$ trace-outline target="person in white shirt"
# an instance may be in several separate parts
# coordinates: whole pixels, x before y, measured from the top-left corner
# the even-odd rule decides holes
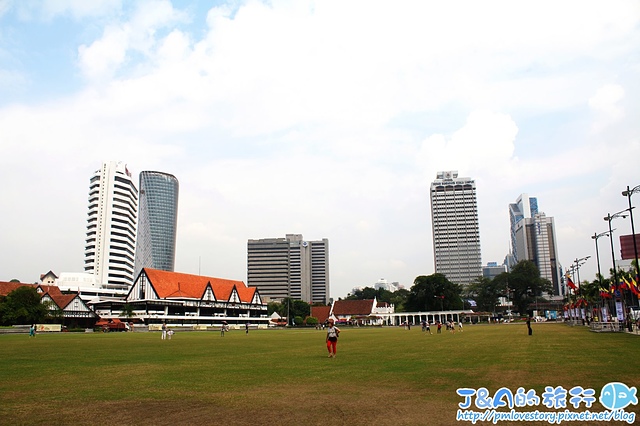
[[[329,358],[335,357],[337,349],[337,341],[340,333],[340,329],[334,325],[334,319],[328,319],[329,324],[327,328],[327,336],[326,338],[327,348],[329,352]]]

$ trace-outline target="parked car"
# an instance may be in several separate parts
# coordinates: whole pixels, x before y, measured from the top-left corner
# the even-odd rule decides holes
[[[129,327],[126,323],[121,321],[118,319],[102,319],[97,321],[95,325],[96,328],[101,328],[103,332],[120,331],[120,332],[124,331],[128,331]]]

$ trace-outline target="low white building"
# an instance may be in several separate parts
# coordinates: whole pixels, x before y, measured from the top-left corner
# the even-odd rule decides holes
[[[79,272],[80,273],[68,272],[63,272],[55,281],[54,285],[58,287],[63,293],[78,293],[81,299],[88,303],[94,303],[107,298],[125,298],[131,287],[122,285],[106,284],[100,283],[97,276],[91,273]]]

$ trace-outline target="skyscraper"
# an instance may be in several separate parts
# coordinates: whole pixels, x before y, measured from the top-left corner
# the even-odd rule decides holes
[[[530,260],[538,267],[541,277],[549,280],[553,285],[554,295],[561,296],[561,277],[559,264],[557,258],[557,251],[554,218],[546,216],[544,212],[539,212],[537,198],[531,198],[526,194],[521,194],[515,202],[509,205],[509,211],[511,222],[511,234],[513,259],[516,263],[523,260]]]
[[[85,271],[94,274],[101,285],[119,286],[124,287],[132,285],[134,269],[138,191],[125,164],[121,162],[112,161],[103,163],[101,168],[90,178],[89,203],[86,238],[85,243]]]
[[[135,277],[144,267],[174,272],[179,186],[178,180],[171,174],[154,171],[142,171],[139,178],[139,207],[137,244],[135,260]]]
[[[305,241],[301,234],[287,234],[285,238],[273,238],[253,240],[248,240],[247,282],[249,286],[257,287],[261,295],[276,300],[281,300],[286,297],[309,302],[327,303],[329,296],[329,279],[328,240],[310,241]]]
[[[435,263],[435,272],[445,275],[452,282],[457,284],[466,285],[482,275],[480,242],[475,181],[469,178],[459,178],[457,171],[438,172],[436,180],[431,184],[431,203],[433,242]]]
[[[514,264],[518,262],[518,256],[516,240],[516,231],[518,223],[525,218],[531,218],[538,213],[538,207],[537,198],[528,196],[528,194],[523,193],[517,198],[515,203],[509,204],[510,229],[511,243],[511,248],[513,256]]]

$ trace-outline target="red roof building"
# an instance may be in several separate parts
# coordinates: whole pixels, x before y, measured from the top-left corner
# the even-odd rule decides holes
[[[6,296],[17,288],[24,287],[33,287],[40,294],[42,303],[47,303],[49,309],[52,314],[61,314],[62,322],[66,324],[77,323],[81,322],[83,326],[91,325],[97,315],[90,309],[80,297],[78,293],[63,294],[57,286],[40,284],[28,284],[12,282],[0,282],[0,296]]]
[[[311,314],[310,316],[317,318],[319,324],[323,323],[329,318],[331,310],[331,306],[311,306]]]
[[[233,324],[257,323],[266,325],[269,320],[267,316],[267,304],[263,302],[256,287],[247,287],[242,281],[210,277],[144,268],[139,274],[124,301],[103,301],[95,304],[97,312],[104,318],[118,317],[124,303],[132,306],[136,317],[148,324],[158,324],[163,322],[182,325],[210,325],[219,324],[223,321]]]

